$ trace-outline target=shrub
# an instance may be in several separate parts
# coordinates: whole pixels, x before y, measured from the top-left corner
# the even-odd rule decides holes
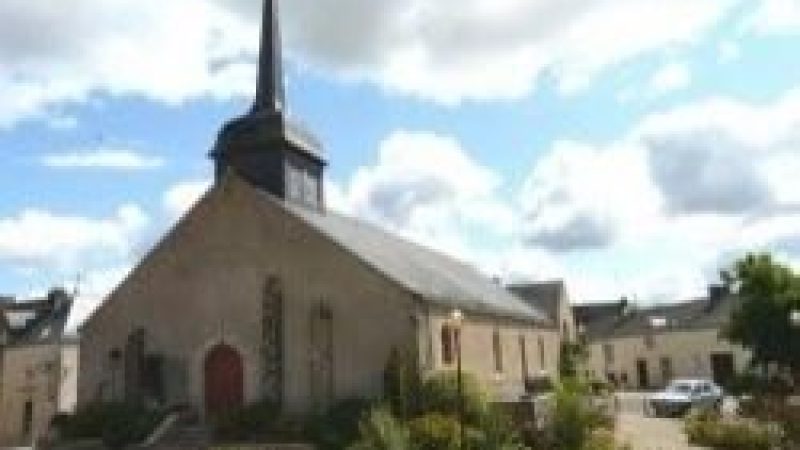
[[[420,374],[416,352],[412,350],[402,351],[395,349],[390,355],[384,374],[384,397],[396,417],[407,419],[419,412],[422,380]]]
[[[721,420],[707,415],[688,417],[685,428],[691,444],[723,450],[769,450],[778,447],[781,439],[780,431],[770,426],[750,421],[739,421],[733,422]]]
[[[272,401],[265,400],[248,405],[241,408],[231,410],[212,418],[211,422],[214,435],[216,439],[227,441],[250,441],[266,437],[278,428],[277,426],[280,422],[280,408]]]
[[[460,449],[460,425],[457,419],[452,416],[448,416],[438,413],[431,413],[412,420],[408,424],[412,441],[417,450],[456,450]]]
[[[323,414],[313,419],[309,426],[309,434],[318,447],[323,450],[338,450],[346,447],[356,441],[359,436],[360,424],[370,411],[371,403],[360,399],[350,399],[336,403]]]
[[[364,417],[359,425],[360,439],[348,448],[350,450],[410,450],[411,446],[411,441],[409,429],[393,417],[388,409],[384,408],[376,408]]]
[[[58,430],[62,439],[69,440],[100,438],[109,448],[121,448],[127,445],[143,441],[155,428],[164,417],[164,412],[150,409],[140,404],[135,403],[113,402],[111,403],[96,403],[88,405],[80,409],[73,415],[57,417],[52,423]]]
[[[446,416],[458,417],[459,411],[459,403],[463,400],[463,409],[465,422],[470,425],[479,426],[488,412],[488,400],[476,378],[469,374],[462,374],[462,394],[459,400],[457,381],[457,374],[452,372],[442,372],[429,377],[423,384],[421,391],[420,407],[422,415],[436,413]]]

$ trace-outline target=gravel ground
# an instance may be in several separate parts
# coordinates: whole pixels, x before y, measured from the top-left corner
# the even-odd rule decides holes
[[[620,413],[618,420],[618,437],[621,442],[630,444],[634,450],[681,450],[700,449],[700,447],[690,446],[683,431],[683,422],[679,419],[650,418],[634,413]]]

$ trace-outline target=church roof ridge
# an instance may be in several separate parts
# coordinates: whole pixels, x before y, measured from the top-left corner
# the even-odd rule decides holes
[[[254,188],[261,198],[282,208],[293,216],[310,226],[384,276],[428,301],[445,308],[457,308],[470,312],[533,321],[551,325],[549,317],[482,273],[471,264],[401,237],[378,225],[333,211],[320,212],[281,201],[262,189]]]

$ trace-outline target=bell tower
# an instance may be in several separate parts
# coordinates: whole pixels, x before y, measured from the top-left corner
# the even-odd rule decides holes
[[[311,133],[289,118],[285,111],[285,93],[283,75],[278,0],[264,0],[261,45],[259,57],[256,96],[251,110],[243,116],[233,119],[223,126],[211,155],[215,162],[215,173],[217,182],[231,169],[251,184],[282,200],[322,211],[324,206],[323,177],[326,164],[321,144]]]

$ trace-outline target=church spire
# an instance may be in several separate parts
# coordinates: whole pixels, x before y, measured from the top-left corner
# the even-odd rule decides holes
[[[260,51],[258,69],[256,97],[254,103],[252,113],[282,112],[285,104],[285,96],[283,80],[282,59],[278,0],[264,0]]]

